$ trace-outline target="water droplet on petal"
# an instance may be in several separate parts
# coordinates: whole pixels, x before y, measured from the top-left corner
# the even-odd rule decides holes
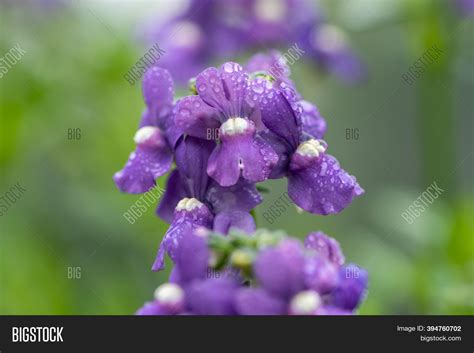
[[[232,73],[234,70],[234,65],[232,63],[228,62],[224,64],[224,71],[228,73]]]

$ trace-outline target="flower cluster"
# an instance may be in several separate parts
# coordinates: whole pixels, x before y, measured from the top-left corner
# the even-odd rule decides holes
[[[143,94],[146,107],[134,138],[136,146],[124,168],[115,174],[114,179],[120,191],[134,194],[147,192],[156,185],[156,179],[171,170],[174,161],[175,167],[168,176],[164,194],[157,209],[157,215],[171,225],[163,238],[152,269],[156,271],[163,269],[166,253],[176,265],[173,283],[188,283],[186,278],[195,279],[185,268],[194,273],[207,270],[208,256],[201,255],[196,247],[199,240],[188,238],[198,230],[207,229],[225,235],[235,228],[250,239],[257,226],[250,212],[263,200],[255,185],[268,179],[286,178],[288,182],[288,195],[297,207],[310,213],[322,215],[338,213],[350,204],[354,198],[364,193],[355,178],[342,169],[335,158],[327,153],[328,145],[323,139],[327,125],[315,105],[304,100],[291,81],[289,68],[277,60],[277,51],[251,57],[245,68],[234,62],[226,62],[219,68],[208,68],[191,80],[190,95],[175,100],[172,77],[166,69],[153,67],[146,72],[143,81]],[[291,241],[286,241],[270,252],[282,255],[282,264],[265,264],[275,257],[264,249],[254,265],[258,280],[265,282],[265,271],[271,277],[285,272],[272,272],[271,266],[300,267],[297,272],[309,266],[301,249]],[[315,271],[331,271],[331,283],[316,292],[322,295],[332,292],[327,311],[334,307],[351,310],[356,306],[339,305],[336,284],[343,260],[338,246],[323,236],[322,241],[328,243],[328,257],[337,257],[333,265],[325,265],[319,269],[322,259],[314,260]],[[298,292],[312,287],[306,280],[294,285]],[[281,282],[297,280],[291,272],[281,278]],[[280,298],[282,303],[297,292],[289,290]],[[233,286],[238,282],[235,278],[223,285],[219,280],[217,285]],[[200,259],[206,264],[200,267],[195,264]]]
[[[351,315],[365,296],[367,285],[367,272],[352,264],[344,265],[344,257],[336,241],[320,232],[309,234],[303,246],[299,241],[289,238],[284,234],[258,231],[251,236],[232,231],[226,236],[218,235],[203,228],[184,234],[176,253],[176,265],[170,277],[169,283],[163,284],[156,289],[153,301],[147,303],[137,311],[137,315],[177,315],[181,314],[194,315]]]
[[[220,60],[236,56],[246,50],[271,47],[285,47],[290,43],[294,43],[304,52],[305,56],[326,70],[335,74],[344,80],[351,82],[359,80],[365,75],[363,66],[348,45],[346,37],[340,29],[328,23],[322,15],[320,10],[309,4],[307,0],[205,0],[191,0],[187,9],[182,14],[163,23],[158,24],[154,21],[144,28],[143,35],[147,41],[160,43],[167,53],[160,61],[160,65],[170,70],[175,78],[180,82],[184,82],[190,77],[195,75],[216,58]]]

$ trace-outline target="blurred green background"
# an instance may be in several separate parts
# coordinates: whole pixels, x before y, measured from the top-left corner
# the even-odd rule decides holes
[[[0,5],[1,57],[17,43],[28,53],[0,79],[0,195],[18,182],[28,191],[0,217],[0,314],[131,314],[152,296],[154,288],[167,279],[167,273],[153,273],[150,269],[159,243],[167,227],[150,209],[132,226],[121,216],[140,196],[120,194],[112,181],[112,174],[122,167],[134,145],[132,139],[143,108],[140,85],[131,86],[122,77],[147,49],[135,39],[136,26],[154,11],[158,17],[177,7],[175,1],[141,1],[67,1],[63,6],[31,7]],[[360,314],[472,314],[474,310],[474,229],[473,180],[474,22],[458,13],[452,1],[420,0],[416,1],[364,0],[352,2],[326,0],[321,3],[331,21],[346,30],[353,47],[367,65],[369,76],[366,81],[356,85],[346,85],[333,76],[324,74],[302,59],[292,67],[293,78],[305,98],[317,104],[328,124],[327,140],[331,150],[345,169],[356,176],[367,193],[340,214],[326,217],[298,213],[290,208],[271,225],[261,216],[286,189],[286,181],[268,182],[269,192],[256,212],[258,227],[284,229],[301,239],[310,231],[321,230],[339,240],[348,260],[368,269],[370,276],[369,295],[360,310]],[[411,225],[404,221],[401,214],[433,181],[446,191]],[[445,52],[413,85],[406,84],[401,76],[434,43]],[[80,139],[68,140],[68,129],[80,129]],[[358,129],[358,139],[346,139],[346,129]],[[80,268],[80,278],[68,278],[68,268]]]

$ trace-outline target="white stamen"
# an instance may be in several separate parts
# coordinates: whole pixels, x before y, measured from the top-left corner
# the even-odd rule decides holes
[[[204,206],[205,205],[198,200],[194,198],[183,198],[183,199],[179,201],[178,205],[176,206],[176,210],[179,211],[185,210],[189,212],[197,208]]]
[[[326,150],[326,148],[319,140],[311,139],[300,144],[295,152],[299,154],[299,155],[311,157],[318,157],[320,153],[324,153]]]
[[[300,292],[293,297],[290,303],[290,313],[297,315],[309,315],[314,313],[316,309],[320,306],[322,302],[320,297],[318,293],[314,291],[308,290]]]
[[[157,288],[154,293],[155,299],[161,304],[165,304],[172,305],[180,303],[184,300],[184,292],[179,285],[172,283],[165,283]]]
[[[254,7],[254,10],[257,17],[264,21],[272,22],[276,22],[283,19],[286,11],[286,6],[285,1],[281,0],[257,0]]]
[[[222,135],[233,136],[231,135],[241,134],[245,132],[249,126],[249,121],[243,118],[237,117],[235,118],[231,118],[226,121],[221,125],[220,130],[222,131],[220,131]]]
[[[134,136],[134,141],[137,145],[142,144],[146,144],[150,143],[152,139],[156,140],[156,142],[160,141],[160,137],[161,133],[160,129],[158,127],[150,126],[144,126],[137,131]]]

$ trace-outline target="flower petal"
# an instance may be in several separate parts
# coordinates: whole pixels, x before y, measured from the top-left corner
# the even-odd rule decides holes
[[[235,294],[239,287],[237,282],[230,278],[222,278],[216,279],[213,278],[205,280],[193,282],[186,291],[186,297],[188,305],[193,313],[199,315],[230,315],[235,314],[235,311],[233,303]]]
[[[256,278],[265,290],[269,293],[280,298],[288,299],[296,293],[304,289],[304,270],[305,260],[302,246],[297,240],[284,240],[276,247],[263,250],[258,256],[254,265],[254,270]]]
[[[309,212],[324,215],[338,213],[348,206],[352,201],[354,197],[361,195],[364,191],[356,181],[355,177],[351,176],[347,172],[340,168],[338,161],[333,157],[327,154],[323,154],[313,161],[308,162],[309,167],[304,167],[298,170],[292,170],[288,178],[288,191],[289,195],[296,205]],[[302,166],[305,163],[297,163]],[[295,153],[293,158],[299,154]]]
[[[199,200],[203,201],[210,180],[206,172],[209,157],[214,149],[215,145],[214,141],[205,140],[190,136],[185,136],[178,144],[176,148],[175,155],[176,165],[184,184],[186,185],[188,193],[188,197],[193,197]]]
[[[168,70],[155,66],[151,66],[145,73],[143,77],[142,90],[145,103],[152,113],[159,119],[171,113],[172,109],[174,93],[174,84],[171,76]]]
[[[276,135],[286,140],[289,145],[295,150],[300,142],[301,128],[301,120],[302,108],[298,102],[295,90],[283,82],[278,90],[265,84],[265,90],[259,97],[259,104],[262,120],[265,126]],[[256,86],[260,79],[252,81],[252,88],[255,92]]]
[[[136,150],[132,152],[124,168],[114,175],[114,180],[120,191],[134,194],[145,193],[156,185],[156,178],[164,174],[170,169],[172,162],[172,154],[168,147],[164,146],[160,147],[145,147],[137,146]]]
[[[156,301],[151,301],[153,302],[147,302],[139,309],[137,311],[135,315],[141,316],[158,315],[168,315],[167,311]]]
[[[164,236],[159,248],[156,259],[152,267],[152,271],[158,271],[164,268],[164,252],[168,253],[173,262],[177,262],[177,255],[179,246],[182,239],[185,234],[194,232],[197,228],[202,227],[210,228],[212,224],[213,215],[205,205],[194,199],[183,199],[184,203],[192,207],[181,207],[181,201],[178,205],[175,210],[173,222]]]
[[[179,100],[177,104],[176,113],[174,119],[176,126],[183,130],[183,131],[189,135],[201,138],[201,139],[214,140],[218,137],[218,131],[221,124],[217,110],[207,104],[198,96],[188,96]]]
[[[343,316],[341,315],[353,315],[353,312],[349,310],[345,310],[334,306],[328,305],[323,305],[317,309],[315,314],[318,315]]]
[[[302,127],[304,132],[317,139],[322,139],[327,131],[327,125],[325,119],[321,115],[317,107],[309,102],[303,100],[299,102],[303,109],[302,118]]]
[[[326,258],[334,264],[338,266],[343,266],[345,259],[339,244],[334,238],[332,238],[321,232],[311,232],[305,239],[304,244],[306,248],[316,250],[319,256]]]
[[[262,197],[257,190],[254,184],[249,182],[242,178],[240,178],[236,184],[228,187],[223,187],[213,180],[209,184],[205,199],[212,206],[214,213],[218,213],[228,211],[237,211],[237,210],[249,212],[263,201]]]
[[[242,133],[231,136],[224,136],[221,132],[221,142],[210,156],[207,168],[208,174],[222,186],[230,186],[236,184],[241,174],[246,181],[253,182],[259,182],[267,179],[273,167],[278,162],[278,157],[269,144],[264,141],[261,137],[255,134],[255,128]],[[250,125],[254,126],[252,122],[248,121]]]
[[[246,117],[248,112],[245,101],[245,96],[248,83],[248,77],[239,64],[231,62],[226,62],[218,69],[212,67],[205,70],[196,77],[196,86],[198,93],[202,100],[212,107],[216,109],[227,118],[234,117]]]
[[[337,287],[331,294],[331,304],[332,304],[339,308],[347,310],[354,310],[364,298],[367,289],[368,279],[368,272],[352,264],[350,264],[340,269],[339,276],[340,283]]]
[[[250,73],[254,72],[263,71],[267,74],[272,76],[275,80],[274,85],[275,87],[279,87],[280,83],[283,82],[293,85],[293,84],[289,77],[291,73],[288,65],[282,54],[276,50],[272,50],[267,53],[259,53],[255,55],[249,59],[245,68]]]
[[[224,212],[217,214],[214,220],[213,230],[223,234],[227,234],[231,228],[237,229],[243,231],[248,234],[252,234],[256,228],[255,222],[252,216],[248,212],[238,211],[233,211],[231,212]]]
[[[265,290],[258,288],[243,288],[238,291],[235,298],[235,306],[238,314],[243,315],[282,315],[286,314],[287,305],[284,301],[268,294]]]
[[[172,223],[175,208],[179,201],[187,196],[189,196],[186,191],[185,185],[182,183],[179,171],[176,169],[171,172],[168,178],[164,195],[163,196],[156,211],[156,213],[160,218],[168,223]]]
[[[186,284],[196,279],[204,279],[207,272],[210,254],[207,244],[206,239],[198,235],[194,232],[188,232],[183,234],[182,238],[178,245],[176,255],[176,265],[175,267],[177,274],[173,275],[179,284]]]

